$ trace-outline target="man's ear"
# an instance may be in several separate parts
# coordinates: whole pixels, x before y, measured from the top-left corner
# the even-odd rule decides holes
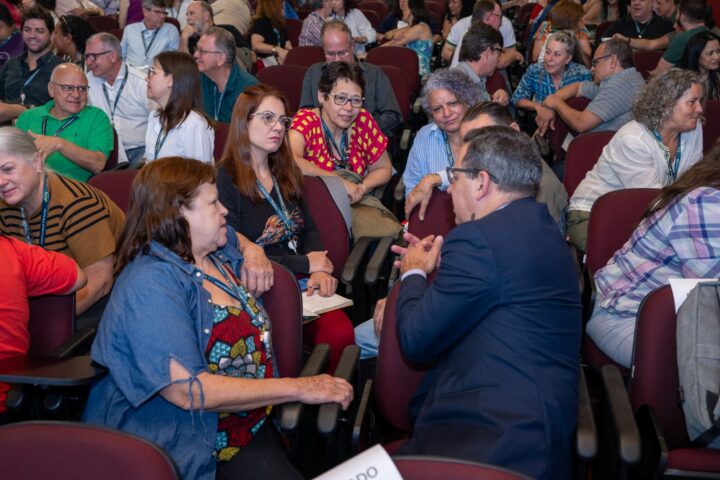
[[[475,179],[476,184],[475,200],[478,201],[487,196],[490,190],[491,186],[491,182],[488,173],[484,171],[480,171]]]

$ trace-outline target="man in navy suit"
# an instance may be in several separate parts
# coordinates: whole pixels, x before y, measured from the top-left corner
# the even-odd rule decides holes
[[[401,261],[402,281],[397,309],[398,340],[408,360],[423,363],[433,362],[411,404],[411,413],[416,419],[412,436],[399,452],[447,456],[502,466],[537,478],[564,479],[571,476],[573,434],[576,422],[581,318],[580,294],[570,253],[545,205],[534,200],[541,174],[540,158],[529,137],[508,127],[493,126],[470,132],[453,168],[449,169],[450,192],[458,225],[443,242],[442,237],[413,238]],[[426,276],[437,269],[437,277],[428,286]]]

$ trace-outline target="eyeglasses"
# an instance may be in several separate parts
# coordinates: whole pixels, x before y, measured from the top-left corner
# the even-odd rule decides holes
[[[344,50],[340,51],[332,52],[328,51],[324,51],[324,55],[328,58],[342,58],[347,56],[350,54],[350,50]]]
[[[273,127],[279,122],[284,129],[287,130],[289,129],[291,125],[293,120],[291,117],[283,116],[279,116],[273,112],[267,111],[262,112],[257,112],[249,116],[252,117],[258,117],[262,120],[265,125],[269,127]]]
[[[446,170],[449,181],[452,185],[457,178],[457,173],[464,173],[468,174],[473,178],[477,176],[481,172],[485,171],[492,182],[498,183],[496,179],[491,173],[486,170],[479,169],[475,168],[466,168],[446,167]]]
[[[221,54],[225,52],[216,51],[212,51],[204,50],[197,48],[196,51],[197,53],[198,51],[199,55],[212,54]]]
[[[97,58],[103,55],[110,53],[112,53],[112,51],[102,51],[104,52],[92,53],[86,53],[86,59],[91,61],[94,62],[98,59]]]
[[[351,98],[346,95],[342,94],[337,95],[332,93],[328,94],[333,97],[334,103],[339,106],[345,106],[349,101],[353,108],[360,108],[363,104],[364,98],[358,97],[353,97]]]
[[[168,14],[166,10],[153,9],[151,8],[144,7],[144,10],[157,15],[167,16]]]
[[[76,90],[80,94],[85,94],[88,92],[89,86],[83,85],[77,85],[79,86],[73,85],[61,84],[54,82],[50,82],[59,87],[62,93],[69,94]]]
[[[597,66],[600,61],[607,59],[613,56],[612,54],[607,54],[609,55],[604,55],[596,58],[591,61],[591,65],[593,68]]]

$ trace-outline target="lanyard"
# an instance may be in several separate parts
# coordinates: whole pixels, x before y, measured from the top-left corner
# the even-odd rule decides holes
[[[80,117],[73,115],[64,122],[51,136],[58,137],[62,132]],[[48,118],[49,117],[45,116],[42,123],[42,135],[46,135]]]
[[[146,42],[144,32],[148,30],[146,30],[141,33],[141,37],[144,47],[146,57],[155,40],[159,32],[159,29],[155,29],[157,30],[154,30],[152,38],[149,45]]]
[[[225,91],[223,91],[220,95],[220,96],[219,100],[216,100],[217,93],[219,90],[216,85],[214,85],[213,98],[213,99],[215,103],[214,120],[219,122],[219,115],[222,102],[224,97]]]
[[[320,116],[323,130],[326,142],[332,146],[328,146],[329,153],[333,161],[335,170],[342,169],[348,169],[348,143],[347,130],[343,130],[342,136],[339,149],[329,129],[322,118],[322,111]],[[338,162],[337,158],[333,152],[333,148],[337,151],[340,157],[340,161]]]
[[[158,134],[158,138],[157,136],[154,151],[154,158],[152,159],[156,160],[160,151],[166,140],[169,134],[169,131],[164,133],[166,134],[163,137],[163,133],[162,128],[161,126],[161,130]]]
[[[43,183],[43,189],[41,213],[41,218],[39,242],[39,247],[44,247],[45,243],[46,235],[47,218],[50,196],[49,192],[47,175],[45,175]],[[24,230],[24,234],[26,243],[32,245],[32,238],[28,221],[23,207],[20,207],[21,223]]]
[[[111,119],[114,123],[114,113],[116,109],[123,90],[126,84],[129,74],[128,68],[126,64],[125,69],[125,75],[122,81],[114,102],[111,106],[111,104],[105,83],[102,84],[103,92],[109,108],[110,108]]]
[[[277,204],[272,197],[259,180],[256,180],[257,187],[274,210],[278,215],[280,219],[285,225],[288,231],[292,232],[295,227],[295,223],[290,219],[288,210],[283,200],[282,195],[276,183],[274,176],[273,177],[273,191],[277,192],[280,205]]]
[[[27,87],[43,68],[46,65],[44,64],[38,66],[34,71],[27,79],[22,82],[22,87],[21,86],[20,96],[21,104],[24,105],[25,103],[26,96],[24,91],[26,87]],[[20,80],[22,81],[22,76]]]
[[[677,148],[674,163],[670,158],[670,150],[662,141],[662,139],[658,131],[654,130],[653,132],[657,143],[663,154],[668,166],[668,170],[666,178],[666,185],[672,183],[676,180],[679,169],[679,165],[681,158],[681,142],[682,138],[681,134],[678,135]]]
[[[646,23],[641,30],[639,25],[637,21],[634,21],[635,28],[638,35],[637,38],[642,39],[645,31],[648,27],[652,20],[652,17],[651,20]]]
[[[273,30],[276,36],[277,40],[277,46],[284,48],[284,45],[281,44],[281,36],[280,32],[277,28],[273,27]]]
[[[454,166],[454,156],[452,152],[446,132],[442,130],[441,129],[444,142],[445,149],[447,160],[450,168]]]

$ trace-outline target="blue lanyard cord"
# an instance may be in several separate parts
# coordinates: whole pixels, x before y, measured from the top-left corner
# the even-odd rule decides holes
[[[127,64],[125,67],[125,75],[122,81],[119,89],[116,96],[113,104],[111,104],[107,90],[107,89],[104,83],[102,85],[103,92],[109,108],[110,108],[110,113],[111,121],[114,121],[114,115],[123,90],[125,87],[129,74],[129,70]]]
[[[73,115],[63,122],[55,131],[51,136],[58,137],[62,132],[80,117]],[[49,117],[45,116],[42,123],[42,135],[47,135],[47,125]]]
[[[277,192],[280,205],[277,204],[272,197],[259,180],[255,180],[258,188],[264,197],[272,207],[289,232],[293,232],[295,228],[295,223],[290,218],[289,212],[285,204],[281,194],[273,175],[273,190]]]
[[[347,130],[343,130],[341,137],[340,147],[338,147],[329,129],[322,118],[322,111],[320,117],[323,131],[331,158],[335,166],[334,170],[343,169],[349,169],[348,160],[348,139]],[[339,162],[333,151],[333,147],[340,157]]]
[[[452,152],[446,132],[442,130],[441,129],[446,153],[447,160],[450,168],[454,166],[454,156]]]
[[[144,47],[146,57],[155,40],[158,34],[160,29],[158,27],[153,33],[153,35],[149,44],[146,43],[144,32],[145,31],[141,32],[141,37]]]
[[[48,187],[48,180],[46,174],[43,181],[43,189],[41,213],[41,218],[39,242],[39,247],[44,247],[46,239],[46,234],[47,218],[49,206],[50,195]],[[24,208],[20,206],[21,224],[23,228],[26,243],[32,245],[32,237],[28,220],[26,216]]]
[[[668,166],[668,170],[666,180],[666,185],[674,182],[677,178],[681,156],[681,146],[682,134],[678,134],[677,147],[674,161],[670,159],[670,149],[664,144],[658,131],[654,129],[653,133],[657,143],[663,154]]]
[[[158,157],[159,153],[167,138],[169,134],[169,131],[167,132],[163,135],[162,125],[161,129],[156,140],[154,151],[154,159],[155,161]]]
[[[219,121],[219,115],[221,107],[222,102],[224,97],[225,91],[223,91],[220,95],[220,96],[219,100],[216,100],[217,94],[219,90],[216,85],[214,85],[213,96],[213,97],[215,104],[214,119],[215,121]]]

